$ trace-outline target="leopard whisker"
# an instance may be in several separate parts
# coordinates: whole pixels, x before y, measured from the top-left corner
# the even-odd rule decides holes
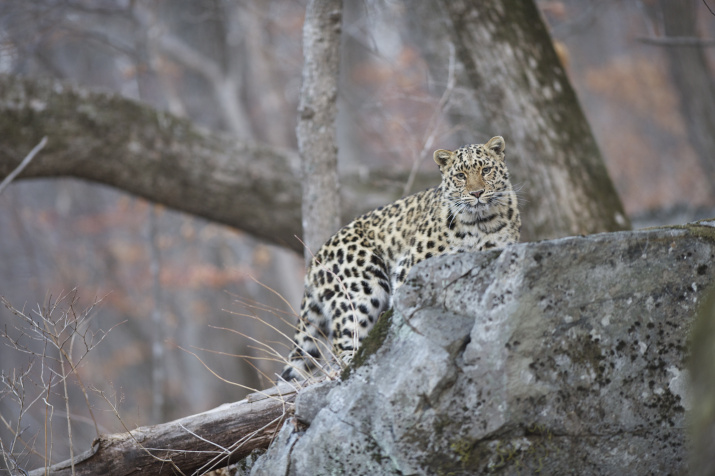
[[[530,202],[526,198],[525,199],[523,194],[521,194],[517,191],[511,191],[507,192],[500,192],[499,197],[501,199],[505,198],[507,196],[515,196],[517,200],[517,204],[526,203]],[[500,204],[504,204],[504,202],[500,201]]]
[[[448,218],[452,217],[449,223],[450,228],[459,214],[460,214],[467,208],[468,204],[465,200],[460,198],[454,201],[457,206],[456,210],[450,208],[451,213]]]

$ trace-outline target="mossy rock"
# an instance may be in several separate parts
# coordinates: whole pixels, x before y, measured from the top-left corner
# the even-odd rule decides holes
[[[351,373],[352,369],[357,369],[364,365],[372,354],[381,348],[386,338],[392,321],[393,309],[389,309],[380,315],[375,325],[370,331],[367,336],[363,341],[350,365],[345,368],[341,376],[341,380],[347,380]]]

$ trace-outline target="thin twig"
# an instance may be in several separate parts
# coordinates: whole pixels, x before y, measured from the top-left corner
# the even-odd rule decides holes
[[[228,455],[230,455],[230,451],[222,446],[207,439],[190,430],[180,423],[179,426],[188,433],[202,441],[203,441],[218,448],[224,453]]]
[[[180,346],[176,346],[181,350],[191,355],[199,361],[204,367],[207,370],[213,375],[225,383],[239,387],[250,391],[256,393],[262,393],[262,392],[254,388],[235,382],[228,380],[217,373],[202,360],[196,353],[189,350],[185,349]],[[274,398],[276,397],[268,396],[268,398]]]
[[[218,464],[222,458],[228,458],[234,452],[261,432],[275,424],[276,430],[281,426],[276,424],[286,417],[285,401],[283,401],[284,404],[283,413],[262,427],[244,436],[230,446],[226,454],[219,454],[209,461],[192,474],[203,474],[204,470],[208,469]]]
[[[25,167],[29,164],[40,150],[46,145],[48,137],[44,136],[40,142],[36,145],[17,167],[0,183],[0,195],[5,188],[9,185],[16,176],[20,174]]]
[[[19,319],[19,324],[13,327],[21,333],[18,338],[11,337],[6,330],[0,330],[0,338],[5,339],[10,346],[20,352],[30,354],[33,360],[25,373],[21,377],[16,377],[14,371],[12,379],[7,379],[1,374],[0,379],[7,389],[0,394],[1,399],[7,391],[12,394],[20,407],[15,428],[10,428],[6,419],[0,415],[0,419],[14,435],[8,456],[13,460],[17,460],[15,453],[16,440],[37,455],[38,453],[19,437],[24,429],[20,428],[23,415],[38,402],[43,402],[45,406],[44,425],[44,453],[43,457],[46,471],[52,464],[53,446],[53,419],[55,408],[51,401],[55,394],[52,390],[59,385],[63,388],[57,393],[64,402],[64,412],[60,413],[66,417],[67,433],[70,455],[70,466],[74,469],[75,457],[74,438],[72,424],[75,416],[70,411],[70,392],[68,380],[74,375],[83,394],[96,432],[99,434],[99,428],[78,369],[87,354],[107,336],[109,331],[92,332],[86,327],[92,318],[91,312],[102,299],[97,299],[90,307],[79,314],[74,307],[78,301],[76,289],[67,294],[61,293],[57,298],[49,297],[47,304],[27,313],[12,306],[4,297],[0,296],[0,302]],[[39,366],[40,392],[34,397],[25,393],[24,377],[28,376],[35,358],[39,358]],[[41,351],[32,350],[28,345],[21,343],[22,336],[34,341],[38,341],[45,348]],[[58,353],[53,357],[53,347]],[[8,445],[4,445],[4,451],[8,450]],[[78,346],[85,347],[80,352]],[[81,353],[75,359],[75,353]]]
[[[67,384],[67,380],[69,373],[65,371],[65,362],[62,350],[60,347],[59,357],[61,361],[62,376],[63,392],[63,396],[67,414],[66,418],[67,422],[67,428],[70,457],[71,471],[73,476],[75,475],[74,451],[73,438],[71,423],[70,402]]]
[[[95,390],[104,400],[110,407],[112,411],[129,437],[132,439],[139,449],[155,460],[164,463],[169,464],[178,474],[185,475],[171,458],[163,458],[155,455],[138,440],[133,432],[129,429],[120,415],[118,409],[101,390]]]
[[[46,390],[46,395],[43,401],[45,404],[45,417],[44,421],[45,441],[45,463],[46,473],[49,474],[49,469],[52,463],[53,440],[52,437],[52,418],[54,414],[54,407],[49,403],[50,395],[51,385],[47,385]],[[52,375],[50,375],[50,384],[52,379]],[[42,367],[44,369],[44,361]]]
[[[715,46],[715,39],[704,39],[692,36],[674,36],[670,37],[664,36],[666,37],[640,37],[636,39],[641,42],[647,44],[659,46],[678,47],[684,46],[689,47],[710,47]]]
[[[435,140],[438,129],[438,120],[444,112],[445,112],[455,86],[456,51],[453,44],[449,42],[449,49],[450,53],[448,69],[448,76],[447,85],[441,97],[437,107],[430,118],[427,130],[430,132],[428,138],[424,141],[422,149],[414,162],[407,181],[403,190],[403,195],[407,195],[414,183],[418,170],[428,151],[432,147]]]
[[[287,299],[282,296],[279,292],[267,285],[263,283],[251,275],[249,275],[250,279],[279,298],[279,299],[289,307],[294,316],[298,314],[293,307]]]

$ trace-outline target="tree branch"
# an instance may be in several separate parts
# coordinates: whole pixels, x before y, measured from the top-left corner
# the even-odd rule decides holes
[[[715,46],[715,39],[705,39],[689,36],[679,36],[677,37],[667,36],[665,37],[640,37],[636,39],[641,42],[652,45],[661,46],[674,46],[678,47],[682,46],[697,47],[710,47]]]
[[[259,144],[239,141],[227,135],[210,132],[191,123],[137,102],[109,94],[94,93],[56,81],[32,80],[0,75],[0,134],[4,138],[0,147],[0,180],[11,173],[43,136],[48,136],[48,145],[16,179],[69,176],[109,185],[157,203],[245,231],[263,240],[301,252],[304,248],[295,237],[301,235],[301,193],[297,152]],[[406,175],[379,169],[367,177],[351,176],[346,179],[342,197],[344,222],[366,211],[399,198]],[[437,171],[420,175],[416,189],[439,184]]]

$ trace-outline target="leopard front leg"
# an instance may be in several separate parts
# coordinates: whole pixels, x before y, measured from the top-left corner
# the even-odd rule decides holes
[[[326,353],[324,343],[328,338],[329,322],[323,313],[321,304],[315,297],[312,289],[307,286],[301,305],[301,313],[293,340],[293,348],[288,358],[288,362],[281,373],[281,378],[288,381],[293,379],[302,380],[310,377],[321,359],[322,355]]]
[[[352,361],[359,346],[372,328],[382,312],[389,308],[391,296],[390,285],[384,272],[376,268],[368,268],[357,278],[348,279],[344,284],[342,298],[334,311],[332,324],[333,346],[336,357],[347,366]]]
[[[374,324],[381,313],[390,306],[391,289],[386,266],[381,258],[363,243],[355,244],[356,238],[350,238],[346,253],[340,249],[325,247],[314,258],[305,279],[305,292],[301,307],[301,314],[288,364],[283,370],[282,377],[286,379],[301,379],[311,376],[322,361],[338,361],[349,363],[360,344]],[[332,349],[325,350],[321,344],[326,336],[331,343]]]

